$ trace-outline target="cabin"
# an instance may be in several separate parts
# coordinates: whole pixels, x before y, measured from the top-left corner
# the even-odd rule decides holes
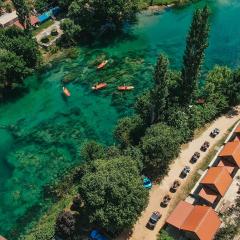
[[[192,240],[212,240],[219,229],[221,224],[221,220],[215,211],[211,207],[205,206],[196,205],[194,206],[184,201],[181,201],[166,220],[166,224],[171,227],[176,231],[176,230],[181,234],[181,238]]]
[[[228,171],[224,166],[217,166],[219,167],[214,167],[210,168],[202,179],[199,185],[198,192],[197,196],[199,197],[198,204],[202,204],[215,208],[221,199],[225,194],[231,185],[233,180]]]

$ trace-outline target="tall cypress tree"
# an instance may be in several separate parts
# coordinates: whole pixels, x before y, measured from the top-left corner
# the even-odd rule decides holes
[[[30,12],[29,7],[26,2],[25,0],[12,0],[14,6],[16,10],[18,17],[18,19],[20,23],[24,28],[24,29],[29,30],[31,26],[30,17]]]
[[[163,119],[164,117],[164,112],[166,108],[167,102],[167,98],[169,94],[168,87],[167,73],[168,69],[169,62],[168,58],[163,55],[160,55],[157,62],[155,69],[154,78],[155,86],[151,92],[152,112],[152,118],[151,123],[155,123]]]
[[[192,103],[194,99],[198,85],[198,80],[199,78],[201,65],[204,57],[204,52],[208,45],[209,23],[209,16],[210,14],[207,6],[203,9],[199,9],[194,13],[192,22],[189,33],[187,39],[186,48],[183,59],[182,75],[181,90],[180,97],[181,95],[181,105],[187,105]]]

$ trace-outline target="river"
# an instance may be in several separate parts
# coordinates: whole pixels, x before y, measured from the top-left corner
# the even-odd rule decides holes
[[[117,120],[122,116],[132,114],[133,104],[135,97],[151,85],[151,77],[157,56],[162,52],[168,55],[172,68],[180,69],[186,36],[191,20],[193,10],[207,2],[212,10],[210,40],[209,47],[206,52],[206,59],[204,64],[203,73],[217,64],[233,67],[240,65],[240,0],[208,0],[180,9],[171,9],[155,14],[145,12],[138,17],[138,23],[133,26],[126,26],[126,33],[120,37],[107,43],[99,43],[89,47],[79,48],[78,56],[74,59],[64,59],[55,63],[44,71],[26,79],[26,83],[29,87],[29,92],[17,100],[0,105],[0,218],[0,233],[4,236],[16,231],[15,227],[31,220],[39,210],[44,209],[49,203],[44,200],[44,187],[65,174],[74,166],[81,162],[79,155],[81,144],[88,139],[95,139],[105,144],[114,144],[112,133]],[[68,99],[62,98],[60,81],[66,78],[74,80],[67,86],[72,95]],[[92,93],[91,88],[92,84],[103,80],[109,84],[108,88],[98,93]],[[123,84],[133,84],[135,88],[134,92],[122,93],[117,92],[116,87]],[[97,60],[106,59],[110,60],[108,66],[103,71],[96,71]]]

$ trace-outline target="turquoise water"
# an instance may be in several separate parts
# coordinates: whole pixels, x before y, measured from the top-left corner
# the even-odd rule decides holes
[[[160,52],[166,53],[169,57],[173,68],[180,69],[186,34],[190,24],[193,10],[207,2],[212,9],[210,43],[206,56],[203,73],[217,64],[235,67],[240,64],[240,27],[239,22],[240,0],[213,0],[199,3],[182,9],[165,11],[155,15],[148,12],[141,14],[136,25],[126,28],[126,34],[108,43],[99,43],[90,47],[80,48],[77,59],[65,59],[51,66],[43,72],[29,78],[25,81],[31,90],[18,100],[0,106],[0,225],[0,234],[15,236],[19,233],[17,226],[23,226],[27,223],[42,209],[48,205],[44,195],[44,187],[62,177],[74,166],[81,162],[80,153],[81,144],[87,139],[95,139],[109,145],[114,142],[112,132],[117,120],[122,116],[131,114],[135,97],[151,85],[151,77],[155,61]],[[71,93],[71,97],[67,99],[62,97],[60,80],[67,79],[74,80],[67,86]],[[92,84],[103,80],[109,84],[108,88],[98,93],[92,93],[91,88]],[[133,84],[135,88],[134,92],[124,93],[117,92],[116,87],[123,84]],[[96,64],[106,58],[111,61],[103,71],[96,71]]]

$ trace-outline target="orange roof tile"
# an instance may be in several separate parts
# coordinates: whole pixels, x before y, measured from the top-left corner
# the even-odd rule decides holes
[[[227,171],[228,171],[231,175],[234,170],[235,168],[236,167],[234,163],[230,162],[225,159],[221,159],[218,164],[217,166],[221,167],[225,167]]]
[[[180,229],[186,219],[189,215],[192,210],[193,210],[194,206],[184,201],[181,201],[167,219],[166,221],[167,223],[172,225]]]
[[[31,17],[30,15],[30,21],[32,26],[36,25],[39,21],[37,17],[32,15]],[[20,28],[23,29],[25,28],[23,26],[19,21],[18,19],[15,23],[14,21],[14,25],[15,25]]]
[[[218,194],[207,187],[204,187],[204,185],[198,194],[200,197],[204,199],[213,204],[217,198],[218,196]]]
[[[230,186],[233,180],[229,173],[226,169],[225,167],[211,167],[207,172],[203,178],[200,183],[202,184],[211,185],[215,186],[216,190],[218,191],[221,196],[225,196],[224,195]]]
[[[234,142],[230,142],[226,143],[226,144],[223,148],[219,154],[220,157],[227,157],[232,156],[234,160],[238,167],[240,167],[240,142],[236,141],[232,141]]]
[[[205,206],[200,206],[196,205],[198,206],[194,206],[194,208],[186,219],[181,227],[182,230],[194,232],[198,237],[201,240],[212,240],[214,236],[219,228],[221,224],[221,220],[220,219],[216,213],[212,208]]]

